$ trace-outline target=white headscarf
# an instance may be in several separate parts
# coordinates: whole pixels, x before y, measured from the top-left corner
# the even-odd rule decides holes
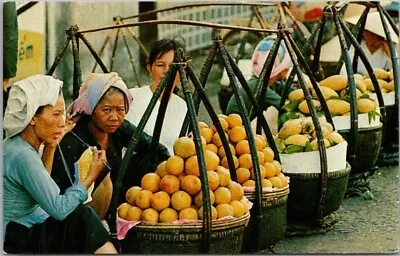
[[[27,126],[40,106],[55,105],[63,84],[63,82],[51,76],[43,75],[35,75],[16,82],[12,85],[10,91],[4,118],[3,126],[6,132],[6,136],[7,138],[15,135],[23,131]]]

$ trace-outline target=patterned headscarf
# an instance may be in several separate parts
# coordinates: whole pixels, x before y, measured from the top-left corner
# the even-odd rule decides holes
[[[252,71],[255,76],[259,77],[263,68],[265,62],[271,49],[275,42],[276,36],[267,36],[261,41],[257,44],[252,57],[253,68],[252,66]],[[288,52],[286,48],[281,41],[278,51],[271,73],[270,77],[274,77],[284,70],[293,66]]]
[[[102,97],[105,93],[110,87],[115,87],[119,89],[124,93],[125,101],[125,106],[126,114],[129,110],[130,106],[132,102],[132,96],[122,78],[115,72],[109,73],[91,73],[86,79],[82,85],[80,89],[78,98],[72,102],[70,106],[67,108],[67,112],[72,116],[76,116],[73,119],[76,123],[82,116],[87,115],[91,115],[93,111]]]
[[[63,82],[51,76],[38,74],[21,80],[16,82],[11,86],[3,123],[7,138],[15,135],[23,131],[28,125],[34,116],[39,107],[49,105],[55,105],[63,84]]]

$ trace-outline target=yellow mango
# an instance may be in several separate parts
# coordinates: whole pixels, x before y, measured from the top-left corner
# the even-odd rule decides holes
[[[391,80],[391,81],[387,83],[382,85],[381,89],[383,90],[384,89],[387,91],[393,91],[394,89],[394,80]]]
[[[385,70],[379,68],[375,68],[373,71],[373,72],[378,80],[379,79],[385,80],[389,79],[389,73]],[[364,75],[364,77],[369,78],[369,74],[367,71]]]
[[[297,89],[289,93],[288,98],[291,101],[299,101],[304,99],[304,93],[302,89]]]
[[[298,109],[304,114],[310,114],[310,113],[306,100],[304,100],[299,104]],[[317,100],[312,100],[314,104],[314,108],[317,109],[320,107],[320,102]]]
[[[357,79],[359,78],[355,79],[355,84],[356,88],[360,90],[363,94],[367,89],[367,87],[365,82],[364,79],[360,78],[362,79]]]
[[[330,88],[336,91],[339,91],[347,87],[347,76],[345,75],[335,75],[328,77],[323,80],[319,82],[320,86],[325,86]]]
[[[324,99],[326,100],[331,98],[334,97],[338,97],[338,95],[336,91],[328,87],[324,86],[320,86],[320,89]],[[317,97],[315,90],[312,91],[312,96],[315,97]]]
[[[313,150],[313,151],[317,151],[319,150],[318,141],[317,139],[314,139],[310,144]],[[330,147],[331,144],[330,143],[327,139],[324,138],[323,140],[325,147],[326,148]]]
[[[367,90],[371,91],[372,92],[376,91],[375,90],[374,86],[373,88],[372,80],[370,78],[366,78],[365,80],[364,78],[364,81],[366,85]],[[389,82],[385,82],[387,81],[381,79],[377,79],[378,83],[380,88],[386,88],[388,83]]]
[[[372,111],[376,108],[376,102],[372,100],[365,98],[360,98],[357,102],[357,108],[359,113],[368,113]]]
[[[394,78],[393,69],[390,69],[388,73],[389,75],[388,79],[390,80],[388,81],[392,81]]]
[[[348,113],[350,110],[350,104],[347,102],[343,100],[337,99],[331,99],[326,102],[329,110],[331,114],[336,115],[342,115]]]
[[[344,141],[343,137],[338,132],[334,131],[335,132],[331,132],[326,138],[330,143],[331,145],[335,145],[340,143]]]
[[[292,135],[285,139],[284,143],[287,145],[295,145],[305,147],[307,143],[309,140],[307,136],[306,135],[298,134],[294,134],[296,135]]]
[[[284,138],[286,138],[292,135],[296,134],[300,134],[302,129],[301,121],[298,119],[292,119],[294,120],[289,120],[285,122],[279,132],[279,137]]]

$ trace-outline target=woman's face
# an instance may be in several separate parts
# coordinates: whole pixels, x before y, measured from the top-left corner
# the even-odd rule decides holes
[[[32,122],[33,120],[33,127],[36,137],[42,142],[51,144],[55,142],[61,134],[64,128],[65,124],[65,120],[64,111],[65,107],[64,104],[64,100],[62,96],[59,96],[57,100],[55,107],[50,105],[44,107],[43,112],[33,117]]]
[[[110,92],[106,92],[104,96],[96,106],[92,114],[92,123],[101,131],[108,133],[113,133],[119,128],[123,121],[126,113],[125,108],[125,101],[123,93],[118,91],[114,91]]]
[[[158,85],[162,79],[165,75],[174,59],[174,54],[175,54],[174,50],[169,50],[171,51],[166,52],[160,56],[157,57],[157,58],[152,65],[147,65],[147,68],[151,78],[152,78],[153,84]],[[177,74],[174,81],[174,86],[176,86],[179,82],[179,75]]]

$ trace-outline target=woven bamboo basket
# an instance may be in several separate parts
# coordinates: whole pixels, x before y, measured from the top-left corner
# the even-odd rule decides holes
[[[254,220],[255,216],[252,212],[255,208],[252,208],[250,220],[248,226],[245,228],[243,242],[242,253],[255,252],[269,248],[274,245],[283,238],[286,232],[287,224],[286,207],[289,190],[289,186],[270,192],[263,192],[263,197],[261,209],[261,218],[260,225],[256,226],[254,224]],[[245,196],[253,203],[255,199],[255,193],[245,192]],[[256,239],[251,235],[255,233],[258,234],[258,238]]]
[[[354,151],[355,153],[355,159],[352,164],[352,174],[364,173],[372,169],[377,161],[380,150],[383,129],[382,128],[382,123],[379,123],[379,125],[371,127],[363,128],[358,128],[357,137],[357,143]],[[349,140],[350,130],[337,130],[347,141]],[[349,144],[349,147],[354,147],[354,145]],[[351,150],[346,151],[351,153]]]
[[[142,223],[131,228],[126,235],[125,239],[121,241],[121,249],[122,253],[158,254],[192,254],[201,252],[202,240],[202,234],[203,226],[202,222],[196,222],[192,224],[190,223],[180,225],[174,224],[154,224]],[[210,249],[209,253],[216,254],[236,254],[240,253],[241,249],[244,231],[245,227],[248,223],[250,218],[250,213],[239,218],[222,220],[216,220],[212,222],[212,228]]]
[[[320,173],[286,173],[284,174],[290,177],[290,189],[291,191],[288,197],[287,206],[287,211],[288,223],[301,224],[303,223],[312,225],[316,219],[316,210],[318,206],[318,202],[321,184],[320,179]],[[326,216],[334,212],[339,208],[343,201],[351,168],[347,162],[346,168],[338,171],[328,172],[328,176],[327,193],[325,203],[319,207],[323,207],[323,216]]]

